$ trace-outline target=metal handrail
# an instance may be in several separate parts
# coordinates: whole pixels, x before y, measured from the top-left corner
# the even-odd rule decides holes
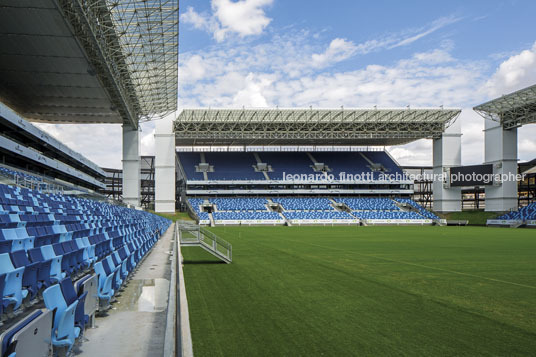
[[[184,221],[181,222],[177,221],[176,226],[178,230],[178,235],[180,243],[189,244],[198,244],[208,249],[214,254],[218,256],[224,257],[230,261],[232,261],[232,245],[212,232],[199,226],[188,223]],[[183,232],[189,232],[193,235],[190,237],[185,237]]]

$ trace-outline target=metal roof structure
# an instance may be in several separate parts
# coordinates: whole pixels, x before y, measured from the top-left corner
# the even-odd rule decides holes
[[[473,108],[478,113],[486,119],[493,120],[499,122],[505,129],[509,129],[521,126],[525,124],[536,123],[536,85],[534,85],[484,103]]]
[[[437,138],[461,113],[461,109],[342,109],[186,109],[181,112],[174,124],[174,129],[177,146],[186,145],[301,145],[398,145],[424,138]]]
[[[0,0],[0,99],[29,120],[58,123],[126,123],[137,127],[139,121],[162,117],[176,110],[177,100],[178,42],[178,0]]]

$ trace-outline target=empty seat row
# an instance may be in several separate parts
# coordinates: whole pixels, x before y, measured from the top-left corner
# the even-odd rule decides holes
[[[17,353],[24,355],[41,355],[40,350],[41,343],[34,341],[35,335],[44,340],[39,333],[31,336],[26,332],[30,327],[37,331],[43,329],[43,321],[53,318],[53,325],[49,324],[47,333],[55,348],[65,348],[68,352],[82,332],[88,320],[88,313],[84,311],[86,295],[71,283],[77,279],[76,286],[81,286],[89,277],[93,277],[95,286],[94,301],[103,300],[107,304],[126,281],[135,268],[169,226],[171,221],[152,214],[106,203],[62,195],[47,195],[39,192],[0,184],[0,199],[9,202],[0,206],[0,314],[4,322],[4,332],[0,336],[2,351],[1,356]],[[35,302],[42,298],[47,309],[35,309]],[[21,337],[29,349],[23,350]],[[6,207],[10,212],[3,211]]]

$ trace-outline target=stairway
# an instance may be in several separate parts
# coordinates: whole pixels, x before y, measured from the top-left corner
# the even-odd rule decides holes
[[[196,225],[177,222],[176,227],[179,241],[181,246],[193,246],[200,247],[211,254],[228,264],[232,262],[232,245],[208,230]]]

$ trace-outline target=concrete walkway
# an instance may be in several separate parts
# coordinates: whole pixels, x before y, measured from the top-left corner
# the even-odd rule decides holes
[[[171,266],[173,230],[173,224],[153,248],[136,272],[114,304],[107,316],[96,319],[97,329],[87,329],[84,337],[87,338],[75,352],[76,356],[130,356],[163,356],[169,283],[171,274]]]

